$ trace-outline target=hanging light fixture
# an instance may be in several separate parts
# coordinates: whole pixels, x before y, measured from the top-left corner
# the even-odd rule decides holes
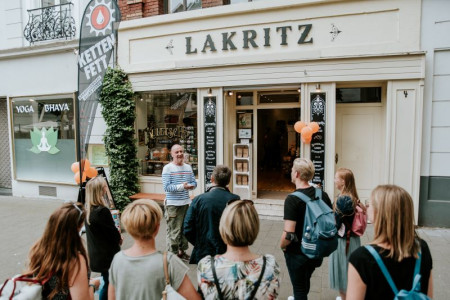
[[[233,91],[228,91],[227,94],[229,96],[233,96]]]
[[[210,88],[209,87],[207,96],[211,97],[212,95],[212,89]]]
[[[300,94],[301,91],[301,86],[299,86],[297,90]]]
[[[321,89],[320,84],[316,84],[316,92],[319,93],[321,92]]]

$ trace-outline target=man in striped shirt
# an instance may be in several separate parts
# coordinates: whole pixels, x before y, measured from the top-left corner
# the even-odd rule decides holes
[[[163,187],[166,194],[165,207],[165,211],[164,215],[167,223],[167,231],[166,242],[168,250],[176,254],[182,259],[188,261],[189,257],[185,252],[188,248],[188,242],[182,231],[184,219],[190,203],[189,190],[193,190],[197,185],[191,166],[184,163],[184,151],[182,145],[174,144],[171,149],[172,162],[164,166],[162,173],[162,177]]]

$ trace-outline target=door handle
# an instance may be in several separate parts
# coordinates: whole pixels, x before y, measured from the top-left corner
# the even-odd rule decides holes
[[[338,153],[336,153],[335,156],[335,164],[337,164],[339,159]]]

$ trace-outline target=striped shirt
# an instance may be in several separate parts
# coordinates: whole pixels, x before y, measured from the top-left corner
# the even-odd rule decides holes
[[[189,190],[185,190],[183,184],[185,182],[194,186],[194,188],[197,187],[197,183],[191,167],[190,165],[184,163],[180,166],[173,163],[168,163],[170,164],[165,165],[162,172],[162,176],[163,188],[166,194],[166,205],[180,206],[190,204],[191,200],[189,196]]]

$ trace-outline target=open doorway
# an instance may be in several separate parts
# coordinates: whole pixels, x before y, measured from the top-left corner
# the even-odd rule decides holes
[[[300,109],[271,109],[258,109],[257,116],[257,124],[258,128],[257,145],[258,158],[257,165],[257,197],[264,199],[285,199],[286,195],[294,190],[294,186],[291,182],[290,174],[293,160],[299,156],[299,138],[294,129],[294,123],[300,119]]]

